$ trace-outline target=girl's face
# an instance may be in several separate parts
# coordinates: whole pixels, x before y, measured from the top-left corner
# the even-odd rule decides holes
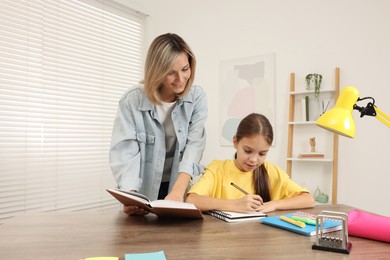
[[[245,172],[253,171],[263,163],[269,150],[270,145],[266,141],[263,135],[256,135],[249,137],[244,137],[238,142],[235,135],[233,139],[234,146],[237,152],[237,159],[234,160],[236,166],[240,171]]]
[[[162,83],[162,86],[160,94],[163,101],[167,102],[171,102],[175,101],[178,94],[182,93],[185,89],[187,85],[188,80],[191,75],[191,70],[187,53],[181,53],[177,58],[172,68],[166,75]]]

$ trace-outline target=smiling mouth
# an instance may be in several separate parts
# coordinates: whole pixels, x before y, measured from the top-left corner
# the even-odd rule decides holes
[[[176,89],[181,89],[185,87],[185,85],[183,84],[172,84],[172,87]]]

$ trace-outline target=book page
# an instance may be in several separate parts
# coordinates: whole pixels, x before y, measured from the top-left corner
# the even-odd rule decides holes
[[[149,209],[150,201],[146,196],[136,192],[129,192],[116,189],[107,189],[108,192],[112,195],[124,205],[133,205],[138,206],[144,208],[148,210]]]
[[[197,209],[194,204],[184,202],[165,200],[156,200],[151,202],[151,205],[154,209],[154,207],[163,208],[170,208],[187,209]]]
[[[260,212],[255,212],[241,213],[237,212],[225,211],[213,210],[214,213],[220,214],[229,218],[239,218],[256,217],[266,217],[267,215],[267,214]]]
[[[127,194],[125,195],[129,195],[133,196],[132,198],[144,203],[149,203],[150,205],[150,201],[149,198],[142,194],[138,192],[134,191],[126,191],[120,190],[120,192]]]

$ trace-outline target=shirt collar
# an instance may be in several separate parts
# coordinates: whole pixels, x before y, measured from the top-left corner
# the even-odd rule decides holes
[[[140,98],[140,103],[139,107],[140,111],[145,111],[154,110],[154,104],[148,99],[146,95],[142,95]],[[177,100],[177,106],[182,105],[184,101],[185,102],[192,102],[192,99],[190,98],[190,94],[185,95],[187,96],[181,97]]]

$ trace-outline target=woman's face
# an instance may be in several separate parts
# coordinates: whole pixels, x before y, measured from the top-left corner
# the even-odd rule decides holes
[[[166,75],[162,83],[161,93],[160,91],[161,99],[165,102],[171,102],[175,101],[177,96],[184,91],[187,85],[188,80],[191,75],[191,70],[187,53],[181,53],[177,58],[172,68]]]
[[[244,137],[238,142],[235,136],[233,140],[234,146],[237,152],[237,159],[235,159],[235,164],[238,169],[243,172],[249,172],[254,170],[262,164],[265,160],[270,147],[266,141],[263,135],[255,135],[251,137]]]

